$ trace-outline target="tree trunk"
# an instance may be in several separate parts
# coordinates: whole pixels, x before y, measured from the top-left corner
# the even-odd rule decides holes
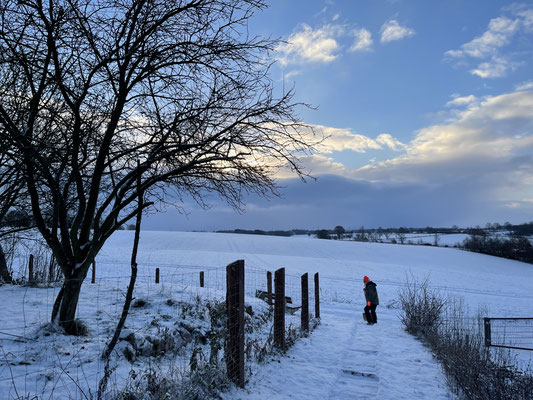
[[[12,282],[12,278],[7,267],[6,259],[5,258],[5,254],[1,245],[0,243],[0,279],[4,281],[5,282],[10,283]]]
[[[64,329],[67,334],[72,335],[82,335],[86,329],[76,321],[75,316],[83,279],[82,277],[71,278],[66,279],[56,299],[52,312],[52,322],[57,321],[60,326]]]

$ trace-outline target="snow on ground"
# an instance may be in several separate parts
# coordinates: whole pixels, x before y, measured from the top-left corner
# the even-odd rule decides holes
[[[365,399],[448,399],[453,398],[449,393],[437,363],[416,339],[399,329],[396,310],[378,308],[378,324],[370,326],[365,324],[360,317],[360,307],[351,304],[333,303],[326,303],[321,308],[322,324],[309,337],[301,340],[288,352],[287,357],[275,357],[253,377],[245,390],[234,390],[224,395],[223,399],[311,399],[342,400]]]
[[[432,286],[451,296],[463,299],[473,313],[483,305],[493,317],[529,317],[533,306],[533,265],[467,252],[452,248],[320,240],[306,238],[204,233],[158,232],[144,231],[141,236],[139,255],[139,282],[137,296],[149,299],[152,304],[149,310],[137,309],[127,324],[135,329],[150,323],[145,319],[157,317],[161,329],[172,324],[175,318],[167,302],[172,295],[178,299],[193,288],[199,268],[206,271],[206,283],[211,297],[222,296],[225,276],[220,268],[237,259],[245,259],[248,285],[252,287],[266,285],[262,271],[286,267],[297,302],[297,274],[320,272],[323,323],[309,337],[301,340],[283,357],[277,357],[269,363],[253,369],[253,374],[245,390],[233,390],[223,396],[227,399],[260,399],[264,398],[329,399],[374,398],[380,399],[448,398],[443,376],[438,365],[420,342],[405,333],[402,329],[395,306],[398,291],[409,274],[420,280],[429,277]],[[102,368],[98,356],[109,337],[114,319],[119,314],[129,274],[129,262],[133,232],[121,230],[111,237],[97,259],[97,285],[83,284],[78,316],[92,323],[91,335],[86,338],[57,340],[57,336],[37,328],[47,322],[57,288],[0,287],[0,302],[10,305],[3,308],[1,332],[24,337],[40,337],[37,342],[0,334],[0,358],[13,361],[8,365],[0,362],[0,398],[15,398],[14,385],[25,394],[40,393],[44,385],[48,386],[47,398],[84,398],[72,381],[72,375],[94,389]],[[362,278],[365,274],[379,285],[378,325],[367,327],[361,318],[363,303]],[[162,286],[156,288],[152,282],[156,266],[161,269]],[[132,367],[123,360],[116,373],[124,378]],[[530,354],[523,351],[517,355],[522,362],[529,362]],[[47,373],[31,372],[33,368],[42,370],[48,363],[52,366]],[[116,378],[119,386],[123,380]],[[255,301],[249,296],[247,302]]]

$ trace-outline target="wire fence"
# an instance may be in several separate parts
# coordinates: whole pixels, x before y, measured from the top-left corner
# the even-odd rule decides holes
[[[217,383],[222,386],[227,373],[224,353],[231,327],[227,322],[227,276],[225,267],[204,267],[196,265],[163,265],[141,265],[128,318],[112,357],[111,367],[113,372],[108,386],[111,392],[125,391],[133,393],[154,390],[148,383],[159,377],[169,381],[180,380],[179,390],[217,390]],[[54,303],[61,287],[61,282],[46,281],[32,285],[3,287],[13,300],[3,314],[0,330],[0,394],[7,399],[31,396],[41,399],[86,399],[95,398],[97,386],[105,372],[105,363],[101,356],[114,331],[121,314],[130,276],[122,275],[98,277],[101,266],[97,266],[93,284],[90,272],[82,287],[76,315],[86,329],[86,336],[65,336],[57,326],[49,322]],[[265,300],[255,296],[268,291],[267,270],[246,266],[243,292],[246,304],[243,317],[245,332],[243,355],[247,362],[246,376],[250,375],[254,364],[265,360],[274,349],[273,326],[273,307]],[[300,316],[302,301],[301,276],[286,274],[285,294],[288,299],[285,336],[295,338],[300,331]],[[214,389],[199,388],[195,381],[199,374],[208,374]],[[315,304],[314,293],[310,284],[309,304]],[[196,393],[201,399],[210,393]]]
[[[533,318],[484,318],[485,345],[489,347],[497,347],[533,351]]]

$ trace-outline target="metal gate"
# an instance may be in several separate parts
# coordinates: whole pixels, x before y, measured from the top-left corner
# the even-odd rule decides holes
[[[533,318],[484,318],[485,342],[486,346],[525,350],[533,351]]]

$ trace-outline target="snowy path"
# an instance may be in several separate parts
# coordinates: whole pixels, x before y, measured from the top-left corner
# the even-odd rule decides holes
[[[309,338],[300,340],[294,347],[289,350],[286,357],[277,357],[268,363],[260,366],[252,377],[245,390],[234,390],[224,395],[223,399],[319,399],[327,400],[376,399],[417,399],[432,398],[433,400],[453,398],[446,388],[443,376],[437,363],[420,343],[402,330],[396,311],[378,307],[378,324],[370,327],[362,320],[360,307],[349,304],[329,303],[322,306],[322,323]]]

